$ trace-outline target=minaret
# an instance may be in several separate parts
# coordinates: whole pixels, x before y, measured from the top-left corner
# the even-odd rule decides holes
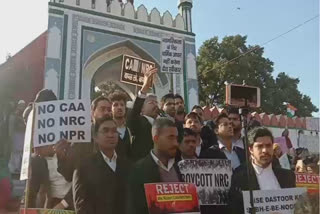
[[[192,21],[191,14],[192,16],[191,10],[193,6],[193,0],[178,0],[178,8],[181,15],[184,18],[185,22],[185,27],[186,31],[191,32],[192,32]]]

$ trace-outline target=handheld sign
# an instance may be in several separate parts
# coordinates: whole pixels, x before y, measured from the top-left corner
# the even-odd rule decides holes
[[[290,162],[289,161],[288,156],[286,153],[284,154],[279,158],[279,162],[282,168],[290,170],[291,168]]]
[[[296,186],[299,187],[303,187],[307,188],[308,192],[310,193],[314,192],[315,193],[319,193],[319,184],[320,176],[316,174],[297,173],[296,173]]]
[[[280,146],[282,152],[284,153],[288,153],[288,148],[286,142],[286,138],[284,137],[276,137],[278,138],[274,138],[274,143],[278,143]]]
[[[196,159],[192,160],[181,160],[178,164],[183,180],[188,183],[192,183],[196,185],[199,198],[200,205],[226,205],[228,201],[228,193],[231,186],[231,181],[232,171],[231,164],[230,160],[210,159]]]
[[[61,139],[65,139],[70,142],[75,142],[80,143],[87,142],[91,142],[91,127],[90,104],[90,100],[58,100],[56,101],[43,102],[35,104],[35,115],[33,139],[34,147],[38,147],[50,145],[54,144]]]
[[[292,214],[294,210],[295,204],[298,201],[302,194],[306,192],[306,188],[286,188],[288,189],[272,190],[254,190],[253,193],[254,201],[254,205],[256,213],[275,213],[288,214]],[[249,191],[243,191],[244,209],[244,214],[249,214],[251,210],[250,201],[250,196]]]
[[[144,74],[148,71],[155,67],[155,63],[138,58],[131,56],[127,55],[123,55],[123,61],[121,75],[121,80],[119,81],[126,83],[138,86],[142,86],[143,84],[144,78]]]
[[[183,72],[183,54],[184,54],[183,50],[183,46],[184,44],[183,39],[170,36],[172,37],[166,37],[162,38],[161,43],[161,72],[166,73],[171,73],[182,74]]]
[[[149,213],[150,214],[158,214],[185,213],[200,214],[200,213],[196,188],[193,184],[181,183],[153,183],[149,184],[144,184],[145,191]]]

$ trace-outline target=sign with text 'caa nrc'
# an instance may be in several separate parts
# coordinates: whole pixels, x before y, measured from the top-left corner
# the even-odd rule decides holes
[[[255,213],[260,214],[274,213],[289,214],[293,214],[294,210],[295,204],[298,201],[302,194],[306,193],[306,188],[285,188],[287,189],[273,190],[253,190],[253,198],[255,210]],[[250,199],[250,195],[249,191],[243,191],[244,209],[244,213],[247,214],[251,213]]]
[[[59,139],[65,139],[70,142],[75,142],[79,143],[91,141],[91,128],[90,105],[90,100],[58,100],[56,101],[43,102],[35,104],[35,118],[34,123],[33,137],[34,147],[38,147],[55,144]]]
[[[144,77],[145,73],[154,68],[155,68],[155,63],[138,58],[131,56],[127,55],[123,55],[123,61],[120,81],[126,83],[138,86],[142,86],[143,85]]]

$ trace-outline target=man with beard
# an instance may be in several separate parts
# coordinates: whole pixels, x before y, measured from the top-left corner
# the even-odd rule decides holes
[[[217,117],[215,122],[216,124],[215,132],[217,136],[218,140],[218,148],[224,153],[227,158],[227,159],[231,161],[231,165],[233,170],[240,166],[241,163],[245,162],[245,151],[242,149],[233,145],[232,141],[234,135],[232,122],[229,119],[227,114],[223,113]]]
[[[131,146],[132,142],[131,133],[129,129],[126,125],[126,104],[127,98],[126,94],[125,94],[121,92],[114,92],[109,96],[112,103],[112,110],[113,118],[117,124],[117,130],[119,134],[120,141],[116,149],[117,154],[126,158],[130,158]]]
[[[242,128],[241,119],[239,112],[239,109],[235,108],[230,108],[228,111],[228,117],[229,119],[232,123],[234,135],[233,140],[233,145],[238,147],[242,149],[244,149],[243,139],[241,135]]]
[[[150,151],[153,147],[153,142],[151,132],[152,125],[154,121],[158,116],[159,112],[158,103],[156,95],[152,94],[147,94],[152,86],[153,82],[153,77],[158,70],[155,68],[145,73],[143,85],[137,96],[132,109],[128,117],[127,124],[131,131],[133,136],[133,140],[131,152],[131,159],[135,161],[145,157]]]
[[[175,103],[175,98],[174,94],[170,93],[165,95],[161,98],[160,104],[161,112],[160,116],[165,117],[169,117],[173,119],[175,119],[176,114]]]
[[[182,97],[178,94],[176,94],[174,98],[175,100],[175,109],[176,111],[175,120],[180,122],[182,123],[184,122],[184,118],[186,114],[185,112],[184,101]]]
[[[152,128],[152,136],[154,143],[154,147],[145,158],[137,162],[130,173],[129,180],[129,188],[128,192],[129,194],[127,212],[129,214],[148,214],[148,210],[144,188],[144,184],[148,183],[171,182],[181,182],[182,180],[181,174],[175,160],[176,153],[179,145],[177,140],[178,136],[178,131],[173,120],[168,118],[159,118],[154,121]]]
[[[230,195],[230,209],[231,213],[238,214],[244,213],[243,200],[242,191],[246,191],[249,190],[249,184],[252,190],[276,190],[286,188],[292,188],[296,186],[295,181],[295,175],[293,171],[285,169],[275,167],[272,165],[273,149],[273,143],[274,139],[272,133],[266,128],[262,127],[258,127],[250,131],[248,135],[248,144],[249,150],[251,157],[251,162],[246,165],[243,165],[235,170],[232,177],[231,188],[229,193]],[[247,167],[249,167],[251,181],[248,183]]]

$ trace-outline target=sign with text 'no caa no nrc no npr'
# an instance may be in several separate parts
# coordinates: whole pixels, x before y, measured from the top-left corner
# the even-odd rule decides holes
[[[55,101],[43,102],[35,104],[35,114],[33,134],[33,139],[34,147],[38,147],[55,144],[59,139],[65,139],[70,142],[78,142],[76,143],[91,142],[91,128],[90,105],[90,100],[59,100]]]
[[[143,85],[144,78],[144,74],[148,71],[155,67],[155,63],[138,58],[131,56],[127,55],[123,55],[123,62],[122,66],[121,79],[120,81],[126,83],[134,85],[141,86]]]

